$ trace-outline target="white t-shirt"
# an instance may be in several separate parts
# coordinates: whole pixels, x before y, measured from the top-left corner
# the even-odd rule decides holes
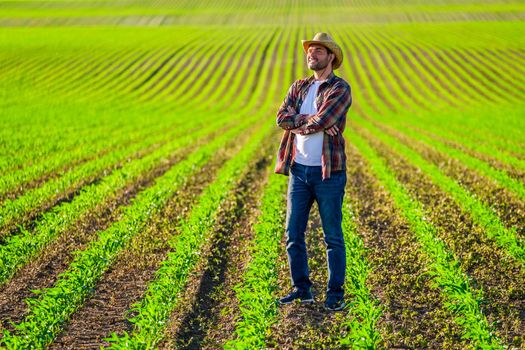
[[[314,134],[304,135],[295,135],[294,141],[295,151],[295,162],[303,165],[314,166],[321,166],[322,164],[321,160],[324,134],[323,130]],[[300,114],[317,114],[317,107],[315,103],[315,99],[317,95],[318,88],[323,81],[315,80],[309,89],[307,95],[300,108]]]

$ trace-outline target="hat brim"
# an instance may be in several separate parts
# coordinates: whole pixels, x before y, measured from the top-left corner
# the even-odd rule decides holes
[[[334,53],[336,57],[333,63],[333,69],[335,69],[339,68],[342,62],[343,58],[342,50],[341,49],[338,45],[331,41],[306,40],[302,40],[302,41],[303,50],[306,54],[310,45],[315,44],[320,45],[328,49]]]

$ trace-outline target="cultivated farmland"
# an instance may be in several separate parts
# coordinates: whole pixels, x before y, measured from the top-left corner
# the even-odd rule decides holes
[[[525,35],[525,3],[518,1],[447,0],[433,2],[365,0],[274,1],[234,0],[222,1],[156,0],[147,4],[133,0],[0,0],[0,346],[10,349],[153,349],[525,349]],[[284,231],[287,177],[273,173],[281,131],[274,123],[277,110],[293,80],[309,76],[300,42],[321,31],[329,32],[343,48],[344,61],[336,73],[351,83],[353,100],[345,130],[348,178],[343,221],[347,256],[346,297],[348,308],[332,314],[322,308],[327,275],[322,227],[315,205],[306,233],[316,304],[277,306],[276,299],[290,290]]]

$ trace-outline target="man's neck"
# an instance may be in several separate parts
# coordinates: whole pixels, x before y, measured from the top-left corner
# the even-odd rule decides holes
[[[331,74],[333,70],[331,69],[323,73],[323,70],[318,71],[314,71],[314,74],[315,80],[326,80]]]

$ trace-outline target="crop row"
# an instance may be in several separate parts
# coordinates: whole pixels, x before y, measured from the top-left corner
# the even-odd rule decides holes
[[[219,172],[214,182],[206,188],[186,221],[182,223],[178,229],[180,234],[172,238],[169,243],[172,249],[158,271],[154,280],[150,284],[144,298],[132,310],[136,315],[129,320],[134,324],[134,330],[131,334],[127,333],[121,336],[115,335],[109,339],[111,344],[110,348],[119,349],[127,348],[154,347],[161,339],[166,322],[178,300],[177,296],[185,286],[188,274],[199,258],[200,254],[200,247],[207,238],[215,222],[217,209],[235,185],[237,179],[245,171],[250,159],[261,141],[268,134],[268,127],[264,126],[256,131],[239,153],[226,163]]]
[[[117,254],[128,241],[147,224],[149,217],[157,211],[187,176],[191,175],[196,169],[204,164],[206,160],[230,138],[247,127],[254,119],[248,119],[231,129],[191,154],[185,160],[180,162],[158,179],[155,185],[138,194],[132,204],[124,209],[124,217],[99,234],[98,240],[91,242],[85,250],[78,254],[67,270],[53,287],[40,292],[41,296],[36,299],[29,299],[30,307],[30,313],[22,323],[16,325],[16,336],[5,330],[2,342],[9,347],[32,346],[42,347],[49,343],[61,329],[63,324],[80,305],[90,292],[96,282],[114,260]]]
[[[475,222],[485,229],[487,236],[493,239],[513,257],[522,263],[525,263],[525,252],[523,247],[523,243],[519,241],[512,229],[507,229],[493,212],[493,211],[472,195],[459,184],[442,173],[437,166],[428,162],[420,155],[416,152],[394,140],[392,137],[379,132],[373,126],[365,123],[363,119],[354,119],[362,125],[364,124],[372,133],[387,144],[393,149],[401,153],[417,166],[437,184],[443,191],[452,195],[456,201],[463,209],[471,214]]]
[[[471,278],[471,284],[474,288],[483,290],[482,310],[488,321],[495,329],[499,338],[505,343],[520,347],[519,334],[523,333],[523,324],[519,315],[522,308],[523,283],[524,277],[522,263],[515,259],[492,239],[487,236],[485,228],[476,223],[474,217],[463,209],[460,203],[456,201],[453,195],[445,192],[408,157],[363,127],[356,124],[355,128],[374,148],[410,194],[411,198],[417,198],[425,210],[425,219],[435,226],[438,237],[450,250],[459,264],[460,269]],[[409,145],[428,158],[429,151],[408,142]],[[417,280],[427,279],[424,273]],[[475,178],[469,180],[480,181]],[[450,339],[455,338],[449,334]]]
[[[81,193],[70,202],[63,203],[45,215],[42,220],[38,221],[31,230],[22,229],[21,234],[9,236],[0,247],[0,285],[4,282],[21,266],[31,259],[58,235],[68,230],[80,217],[115,195],[121,189],[137,180],[140,175],[150,171],[164,158],[169,157],[192,144],[200,144],[199,139],[211,135],[224,121],[220,119],[211,123],[196,132],[187,135],[167,144],[143,158],[126,164],[122,167],[102,179],[99,183],[84,187]]]
[[[451,308],[457,315],[456,322],[463,327],[463,336],[474,342],[480,347],[491,347],[502,348],[500,342],[495,336],[480,308],[481,291],[473,290],[469,277],[460,270],[458,263],[442,241],[436,237],[435,227],[425,219],[425,212],[420,203],[410,197],[406,190],[396,179],[394,174],[386,166],[384,162],[366,142],[363,138],[355,133],[351,134],[354,143],[370,163],[370,165],[378,178],[390,192],[396,205],[398,206],[409,223],[412,230],[421,243],[423,252],[431,258],[432,263],[429,271],[435,282],[442,290],[449,302],[447,306]]]

